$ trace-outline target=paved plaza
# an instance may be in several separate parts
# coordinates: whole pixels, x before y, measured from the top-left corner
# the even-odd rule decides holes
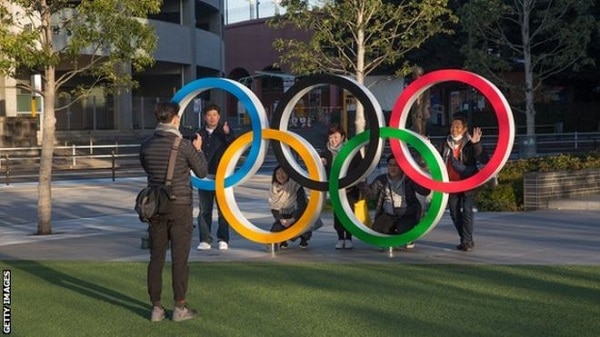
[[[566,264],[600,265],[600,196],[595,196],[582,200],[569,200],[564,209],[529,212],[477,212],[476,217],[475,238],[476,246],[474,251],[466,253],[455,250],[458,239],[447,211],[435,228],[417,242],[416,248],[411,252],[383,250],[355,239],[353,250],[334,250],[336,238],[331,213],[322,213],[324,226],[314,233],[308,249],[298,249],[298,242],[292,243],[287,250],[272,252],[266,250],[265,245],[252,242],[240,236],[232,229],[229,251],[219,251],[216,247],[208,251],[197,251],[198,234],[195,228],[190,260],[203,262],[248,261],[291,263],[316,262],[370,263],[493,264]],[[139,222],[132,208],[136,194],[145,184],[145,178],[121,178],[114,182],[110,179],[53,182],[53,234],[46,236],[33,235],[37,228],[37,183],[26,183],[0,186],[0,260],[83,260],[106,261],[148,261],[149,251],[141,248],[141,237],[145,234],[146,224]],[[234,189],[237,202],[244,215],[258,226],[268,229],[272,221],[267,202],[270,175],[258,174],[241,186]],[[198,211],[196,203],[195,216]]]

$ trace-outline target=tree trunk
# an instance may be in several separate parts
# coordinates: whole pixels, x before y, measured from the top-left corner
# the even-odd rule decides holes
[[[52,170],[55,129],[56,122],[54,108],[55,95],[54,92],[54,83],[55,69],[49,66],[45,74],[46,78],[44,92],[44,110],[42,134],[42,149],[40,161],[39,182],[38,191],[39,195],[38,200],[38,229],[37,234],[42,235],[51,234],[52,202],[51,190]]]
[[[356,78],[357,82],[364,85],[365,79],[364,69],[365,57],[365,53],[364,30],[359,28],[358,33],[358,43],[356,71]],[[356,106],[355,125],[355,134],[359,134],[365,130],[366,121],[365,123],[364,109],[363,105],[358,100]]]
[[[525,89],[525,96],[526,130],[526,137],[522,144],[523,148],[522,155],[524,157],[534,157],[537,152],[535,136],[535,117],[536,113],[534,104],[535,100],[534,83],[531,52],[531,39],[529,23],[530,23],[530,16],[532,8],[532,1],[526,0],[523,6],[523,20],[521,32],[522,36],[524,63]]]
[[[44,101],[43,106],[42,137],[42,148],[40,162],[38,193],[38,224],[37,235],[47,235],[52,233],[51,223],[52,215],[52,201],[51,188],[55,127],[56,120],[54,111],[56,86],[55,79],[55,66],[51,65],[44,68],[44,81],[43,93]],[[46,43],[45,47],[52,46],[53,34],[51,28],[51,15],[50,11],[42,11],[42,34],[44,34]]]
[[[531,137],[535,135],[535,108],[534,103],[535,99],[534,94],[534,84],[531,51],[531,39],[529,23],[530,23],[530,16],[532,8],[531,0],[527,0],[523,6],[523,19],[521,32],[523,45],[524,66],[525,86],[526,122],[526,127],[527,136]]]

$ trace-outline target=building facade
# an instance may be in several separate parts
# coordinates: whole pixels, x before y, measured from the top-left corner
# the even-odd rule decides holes
[[[56,122],[57,139],[63,134],[82,132],[93,133],[126,133],[132,130],[152,130],[156,124],[153,112],[154,103],[159,100],[169,100],[175,92],[187,83],[202,77],[220,77],[225,75],[223,30],[224,0],[163,0],[160,14],[148,16],[149,23],[153,26],[158,37],[158,46],[153,55],[156,61],[154,65],[140,73],[131,74],[140,85],[135,89],[115,96],[105,93],[100,89],[95,90],[89,98],[66,109],[56,111]],[[32,104],[32,94],[16,88],[16,80],[12,78],[0,77],[0,117],[29,117],[42,115],[40,99],[35,99],[37,104]],[[224,105],[225,95],[214,89],[201,94],[202,101],[213,101]],[[185,112],[184,123],[198,126],[198,114]],[[87,80],[79,78],[66,85],[73,87]],[[57,98],[57,107],[68,103]],[[58,32],[55,39],[60,42],[63,37]],[[26,81],[31,79],[21,78]]]
[[[226,46],[225,71],[227,77],[245,84],[254,92],[261,101],[270,118],[284,92],[294,83],[295,77],[285,65],[279,65],[279,59],[280,53],[273,48],[273,42],[280,38],[302,40],[308,41],[313,33],[289,28],[275,29],[268,26],[268,18],[260,18],[240,22],[226,26],[224,36]],[[343,104],[341,91],[328,86],[324,86],[313,90],[299,101],[295,109],[296,122],[305,126],[308,121],[321,121],[326,124],[331,121],[331,114],[339,114]],[[230,111],[234,110],[239,117],[244,115],[243,107],[239,107],[234,99],[227,100],[227,106]]]

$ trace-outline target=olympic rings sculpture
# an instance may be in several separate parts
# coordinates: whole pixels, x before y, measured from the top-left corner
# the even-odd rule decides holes
[[[325,192],[329,192],[332,208],[346,229],[363,241],[381,247],[399,246],[418,239],[433,229],[441,218],[446,207],[448,194],[472,189],[482,185],[502,168],[508,159],[513,144],[515,132],[513,115],[508,103],[498,88],[481,76],[464,70],[439,70],[424,75],[405,88],[394,105],[390,119],[390,126],[386,128],[381,107],[371,92],[363,85],[350,78],[336,75],[317,75],[304,77],[286,91],[272,117],[270,129],[264,108],[254,93],[240,83],[222,78],[205,78],[191,82],[176,93],[172,100],[180,105],[179,115],[184,113],[185,108],[196,95],[210,89],[223,89],[238,98],[248,112],[252,130],[237,138],[227,149],[220,160],[214,180],[192,176],[192,185],[198,189],[213,190],[224,217],[239,234],[248,239],[260,243],[276,243],[298,236],[319,218],[324,201]],[[499,128],[498,144],[488,163],[475,176],[456,182],[450,182],[441,156],[428,140],[405,127],[410,108],[418,96],[433,85],[448,81],[458,81],[472,86],[480,91],[492,105],[497,117]],[[352,211],[346,196],[345,190],[365,179],[380,162],[383,149],[383,138],[389,138],[392,152],[404,172],[417,183],[433,190],[432,200],[426,214],[414,228],[402,235],[388,235],[376,232],[360,223]],[[335,85],[352,93],[364,108],[367,121],[367,130],[348,140],[334,159],[328,181],[319,155],[314,147],[302,137],[287,128],[294,106],[307,93],[318,86]],[[250,222],[241,212],[235,200],[233,187],[250,179],[259,169],[263,162],[270,142],[279,163],[292,179],[310,190],[308,206],[296,223],[283,231],[274,233],[261,229]],[[364,146],[365,157],[354,171],[348,172],[349,160]],[[409,153],[407,144],[417,150],[425,161],[429,172],[421,168]],[[234,172],[243,152],[250,147],[250,151],[241,166]],[[297,152],[307,169],[303,169],[294,157],[291,148]]]

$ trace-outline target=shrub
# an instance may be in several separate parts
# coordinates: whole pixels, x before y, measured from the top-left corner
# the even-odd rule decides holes
[[[600,154],[596,153],[584,154],[562,155],[521,159],[507,162],[498,175],[498,185],[495,187],[485,186],[481,187],[477,199],[477,206],[480,211],[518,211],[523,210],[523,174],[529,172],[545,172],[554,171],[577,170],[595,168],[600,168]]]

